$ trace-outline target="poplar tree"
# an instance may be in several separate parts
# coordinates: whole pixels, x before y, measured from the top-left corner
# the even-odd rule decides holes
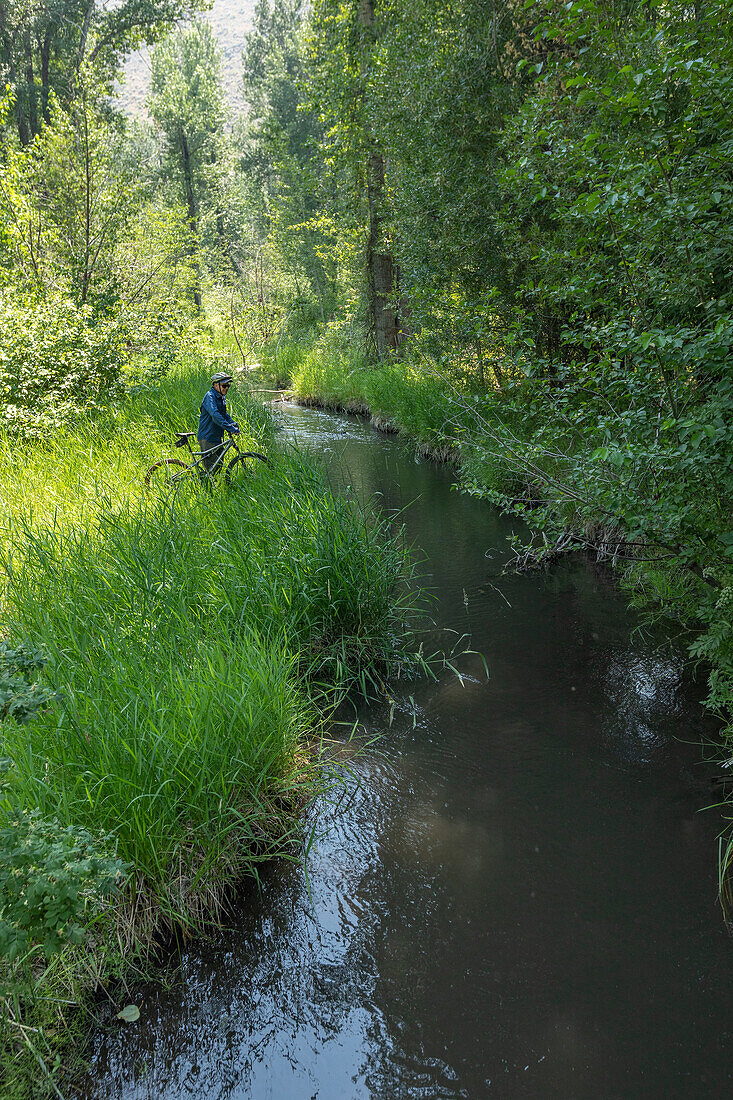
[[[406,311],[399,287],[399,269],[394,256],[394,244],[389,215],[388,150],[375,124],[375,93],[382,27],[380,6],[372,0],[356,0],[352,5],[343,5],[334,0],[317,0],[312,15],[313,102],[317,104],[327,130],[326,149],[337,175],[351,190],[351,196],[345,198],[341,213],[362,223],[364,231],[364,279],[368,297],[370,322],[379,358],[397,349],[406,326]]]
[[[200,257],[207,235],[222,229],[221,220],[221,194],[226,154],[224,130],[226,111],[221,82],[221,54],[209,23],[197,21],[175,31],[153,51],[151,70],[151,90],[148,103],[150,112],[164,139],[165,173],[178,189],[187,213],[190,247],[196,273],[193,295],[197,309],[202,309]]]

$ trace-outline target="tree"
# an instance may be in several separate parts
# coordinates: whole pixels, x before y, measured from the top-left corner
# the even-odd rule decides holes
[[[337,270],[332,221],[329,217],[328,175],[320,148],[322,128],[307,93],[308,67],[303,38],[304,5],[301,0],[259,0],[243,56],[243,82],[249,110],[241,135],[241,170],[246,183],[249,206],[255,216],[253,254],[262,256],[262,246],[267,242],[267,253],[281,267],[276,281],[296,294],[301,309],[305,307],[304,297],[316,302],[320,317],[325,320],[325,300],[336,294]]]
[[[369,219],[369,231],[366,252],[367,277],[377,350],[380,357],[398,347],[401,325],[397,310],[399,270],[395,262],[390,241],[385,231],[384,203],[385,199],[385,156],[382,142],[371,125],[366,125],[367,159],[367,195]],[[359,0],[359,17],[362,33],[362,79],[368,83],[373,43],[377,36],[374,0]]]
[[[8,149],[5,165],[0,168],[0,220],[9,246],[13,282],[20,281],[38,297],[69,296],[80,307],[91,306],[95,312],[111,312],[117,295],[114,255],[118,243],[125,234],[139,198],[134,167],[119,160],[121,134],[99,110],[82,83],[69,113],[50,103],[50,123],[31,145],[19,150]]]
[[[52,90],[62,104],[67,104],[74,98],[78,75],[85,65],[95,70],[102,89],[109,91],[126,54],[143,44],[156,42],[184,17],[206,5],[206,0],[124,0],[111,4],[105,0],[0,0],[0,80],[15,90],[15,120],[20,143],[26,146],[39,131],[43,122],[49,123],[50,98]]]
[[[157,46],[153,53],[149,109],[164,138],[167,174],[175,181],[187,212],[191,252],[198,268],[201,247],[212,232],[217,235],[225,248],[222,195],[228,167],[228,152],[224,134],[225,106],[220,77],[220,52],[209,23],[199,21],[180,28]],[[200,272],[193,292],[197,309],[201,309]]]
[[[313,97],[327,125],[326,148],[342,181],[349,180],[354,192],[347,210],[363,224],[365,232],[364,269],[370,317],[377,353],[380,357],[397,349],[405,323],[405,310],[399,289],[399,270],[395,262],[388,203],[387,158],[382,134],[374,125],[375,76],[382,25],[380,19],[381,8],[375,8],[374,0],[362,0],[348,7],[333,0],[320,0],[313,7],[312,24]]]
[[[527,71],[516,73],[519,59],[541,62],[543,48],[529,33],[538,19],[517,0],[459,0],[447,6],[442,0],[382,0],[380,7],[383,28],[373,51],[368,106],[372,132],[378,134],[388,155],[386,219],[410,309],[411,325],[437,353],[470,354],[482,373],[484,357],[496,330],[499,312],[512,312],[515,272],[502,234],[500,173],[504,163],[503,128],[522,103],[531,82]]]

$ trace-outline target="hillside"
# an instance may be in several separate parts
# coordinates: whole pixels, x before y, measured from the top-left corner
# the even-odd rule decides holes
[[[211,23],[216,34],[223,56],[223,81],[228,101],[234,113],[241,113],[244,106],[241,90],[241,56],[246,36],[250,28],[256,0],[214,0],[212,8],[202,16]],[[124,67],[124,81],[120,90],[120,103],[125,114],[137,117],[146,116],[145,101],[148,92],[150,72],[149,50],[145,48],[129,56]]]

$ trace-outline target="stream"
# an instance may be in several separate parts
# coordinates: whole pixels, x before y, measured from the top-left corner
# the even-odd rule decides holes
[[[576,556],[544,572],[502,576],[514,520],[454,491],[453,471],[416,458],[400,438],[381,436],[359,418],[276,405],[284,430],[326,460],[336,487],[349,486],[405,525],[433,600],[426,648],[448,651],[465,634],[482,657],[464,654],[435,681],[397,683],[393,708],[381,701],[360,710],[358,738],[370,745],[352,760],[346,798],[325,816],[309,854],[307,879],[299,865],[282,864],[267,870],[260,891],[244,890],[230,927],[214,940],[187,947],[169,983],[140,990],[138,1024],[108,1024],[96,1037],[83,1100],[313,1100],[483,1098],[701,1098],[732,1094],[733,949],[717,903],[716,839],[721,815],[700,809],[713,800],[699,743],[713,740],[716,725],[705,717],[683,653],[656,631],[642,629],[608,569]]]

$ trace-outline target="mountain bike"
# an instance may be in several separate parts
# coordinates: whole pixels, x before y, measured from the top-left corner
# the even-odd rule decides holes
[[[271,466],[270,462],[266,456],[258,452],[241,450],[231,432],[229,438],[209,451],[193,451],[190,441],[196,433],[176,433],[175,447],[180,448],[187,446],[191,459],[190,463],[171,458],[163,459],[153,464],[146,472],[144,482],[146,488],[158,487],[172,489],[190,479],[195,479],[209,488],[215,477],[223,471],[226,485],[235,487],[251,478],[262,465]],[[216,452],[215,460],[207,471],[204,465],[204,456],[209,457],[212,452]],[[232,451],[237,452],[226,461]]]

